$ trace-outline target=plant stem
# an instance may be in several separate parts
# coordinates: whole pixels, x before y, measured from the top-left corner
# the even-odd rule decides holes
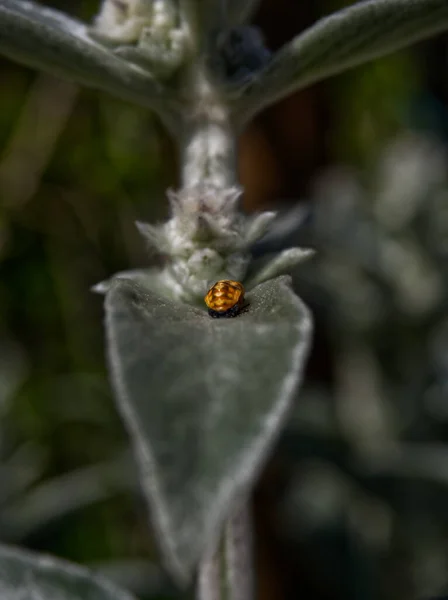
[[[181,163],[182,167],[182,183],[187,188],[205,185],[211,185],[217,188],[225,188],[234,185],[236,178],[236,161],[235,140],[233,134],[228,132],[227,125],[216,121],[200,122],[197,127],[191,127],[186,133],[182,147]]]
[[[180,87],[184,96],[185,113],[183,130],[180,137],[181,184],[185,189],[209,186],[222,190],[234,187],[237,181],[237,135],[231,119],[228,100],[223,95],[215,73],[211,71],[208,65],[214,63],[205,56],[208,40],[209,34],[216,34],[210,4],[205,3],[205,11],[201,16],[205,21],[202,25],[204,30],[196,40],[199,53],[183,74]],[[197,583],[197,600],[254,600],[252,537],[252,526],[249,507],[246,500],[228,520],[224,527],[221,543],[203,557],[199,565]],[[194,11],[190,0],[184,0],[181,5],[183,17],[188,23],[189,30],[197,34],[195,21],[192,16]],[[224,5],[220,4],[214,7],[218,23],[223,17],[221,10]],[[214,44],[209,51],[213,54]]]
[[[185,91],[184,103],[185,107],[184,128],[180,136],[182,180],[183,186],[187,188],[206,185],[210,185],[221,189],[233,186],[236,182],[236,134],[229,117],[229,110],[227,103],[213,74],[207,66],[200,61],[194,61],[184,75],[182,87]]]
[[[204,556],[199,565],[197,584],[197,600],[223,600],[221,586],[221,573],[220,554],[219,550],[215,550]]]
[[[226,572],[228,592],[228,600],[253,600],[255,588],[254,581],[253,546],[253,533],[252,520],[249,502],[246,499],[229,519],[226,525],[225,535]]]
[[[247,502],[242,503],[228,520],[224,528],[222,544],[212,553],[206,555],[199,566],[197,595],[197,600],[254,600],[255,596],[253,553],[253,541],[252,522],[249,506]]]

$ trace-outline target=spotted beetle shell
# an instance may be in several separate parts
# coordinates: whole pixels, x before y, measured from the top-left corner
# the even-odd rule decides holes
[[[216,318],[223,317],[234,317],[239,313],[244,303],[244,288],[241,282],[229,280],[221,280],[214,284],[207,293],[204,300],[209,310],[209,315]]]

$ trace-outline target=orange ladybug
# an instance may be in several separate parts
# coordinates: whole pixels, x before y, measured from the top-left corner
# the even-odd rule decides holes
[[[220,280],[211,287],[204,298],[204,300],[208,308],[209,315],[214,318],[219,318],[224,317],[228,318],[237,316],[244,304],[244,288],[241,282],[229,280]]]

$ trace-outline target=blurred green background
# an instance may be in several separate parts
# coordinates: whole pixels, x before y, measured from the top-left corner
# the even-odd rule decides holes
[[[448,132],[448,37],[442,36],[313,87],[282,102],[262,113],[241,137],[240,171],[247,212],[274,206],[287,211],[299,207],[311,215],[286,235],[280,227],[255,253],[258,260],[282,243],[305,243],[319,249],[318,258],[295,273],[295,285],[316,316],[316,339],[304,389],[294,414],[254,494],[260,599],[423,599],[448,593],[448,358],[448,186],[445,151]],[[48,552],[97,568],[148,600],[179,598],[160,567],[123,427],[115,411],[105,371],[102,299],[89,288],[117,271],[146,265],[154,260],[136,231],[134,220],[158,221],[168,216],[164,189],[177,186],[176,151],[154,114],[1,59],[0,144],[0,540]],[[262,29],[268,46],[274,50],[319,17],[344,5],[340,0],[263,0],[254,21]],[[89,21],[97,9],[96,0],[50,4]]]

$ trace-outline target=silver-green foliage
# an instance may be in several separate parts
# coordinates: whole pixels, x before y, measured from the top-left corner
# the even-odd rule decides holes
[[[314,262],[300,268],[300,285],[319,303],[332,345],[333,364],[337,366],[331,391],[322,383],[301,390],[301,400],[287,424],[279,453],[288,463],[297,465],[289,488],[280,502],[282,521],[277,533],[286,537],[293,553],[304,545],[304,538],[314,542],[317,529],[322,533],[318,544],[310,543],[310,561],[316,560],[333,586],[340,589],[357,573],[360,587],[351,587],[341,595],[347,598],[392,598],[407,600],[411,588],[415,598],[444,598],[448,587],[445,507],[447,503],[448,457],[444,434],[447,422],[448,340],[448,168],[447,149],[436,139],[409,132],[398,137],[380,153],[379,160],[363,171],[339,165],[320,175],[313,188],[313,222],[289,237],[311,237],[318,250]],[[275,221],[268,241],[272,247],[285,238],[285,227],[278,227],[280,238],[275,239]],[[399,565],[402,570],[399,587],[395,577],[389,579],[391,565]],[[356,540],[356,552],[345,553],[347,535]],[[322,560],[329,545],[331,552]],[[340,535],[339,545],[332,542]]]
[[[247,85],[237,103],[240,118],[244,122],[257,111],[290,93],[348,69],[406,46],[421,39],[445,30],[448,26],[448,4],[443,0],[371,0],[364,2],[359,2],[321,20],[288,43],[275,54],[271,62]]]
[[[49,557],[35,554],[11,547],[5,546],[0,546],[0,596],[2,600],[25,599],[66,600],[136,600],[133,596],[127,592],[118,588],[114,585],[84,568],[78,567],[66,562]]]
[[[82,84],[106,91],[131,102],[152,108],[160,106],[167,101],[158,82],[148,73],[122,60],[112,52],[89,37],[85,24],[62,13],[32,2],[17,0],[3,0],[0,4],[0,52],[6,56],[35,68],[54,73]]]
[[[106,306],[110,363],[122,415],[132,435],[141,470],[141,477],[170,568],[181,580],[187,578],[208,546],[216,542],[222,524],[232,510],[247,494],[277,434],[297,390],[310,340],[311,322],[306,308],[290,288],[288,278],[282,277],[260,285],[248,295],[248,312],[235,319],[212,320],[204,311],[185,305],[179,305],[156,294],[141,281],[117,280],[107,295]]]
[[[275,54],[271,62],[252,75],[250,84],[229,82],[228,97],[235,102],[233,113],[241,126],[265,105],[302,87],[445,30],[448,26],[448,6],[445,0],[367,0],[324,18],[289,42]],[[152,65],[146,69],[120,58],[113,46],[108,48],[93,41],[86,25],[64,14],[27,0],[0,0],[0,52],[18,61],[43,70],[53,71],[83,84],[92,86],[164,113],[170,112],[163,103],[176,98],[175,89],[163,87],[151,73]],[[216,37],[217,43],[227,36],[228,26],[236,25],[253,10],[254,1],[228,3],[228,13],[223,14],[222,34]],[[194,11],[196,3],[185,0],[179,4]],[[122,44],[116,42],[116,47],[133,46],[125,36]],[[212,0],[204,4],[212,6],[220,4]],[[240,59],[244,67],[244,54]]]
[[[19,62],[64,76],[155,110],[171,131],[181,154],[182,188],[175,195],[172,219],[159,228],[140,226],[144,234],[167,259],[161,271],[115,277],[105,286],[110,364],[118,405],[132,437],[140,465],[142,485],[149,502],[165,561],[179,581],[187,580],[205,552],[215,545],[222,523],[247,494],[286,417],[300,379],[310,340],[310,317],[284,279],[273,279],[249,290],[249,309],[235,320],[213,320],[196,306],[210,282],[223,277],[247,278],[250,242],[257,240],[273,215],[266,213],[247,224],[238,213],[234,191],[237,187],[236,162],[236,134],[261,107],[299,88],[448,28],[448,0],[368,0],[325,18],[271,56],[244,22],[257,6],[257,1],[179,0],[105,0],[92,28],[37,3],[23,0],[0,0],[0,52]],[[291,249],[275,258],[249,282],[250,287],[293,266],[305,256],[299,249]]]

